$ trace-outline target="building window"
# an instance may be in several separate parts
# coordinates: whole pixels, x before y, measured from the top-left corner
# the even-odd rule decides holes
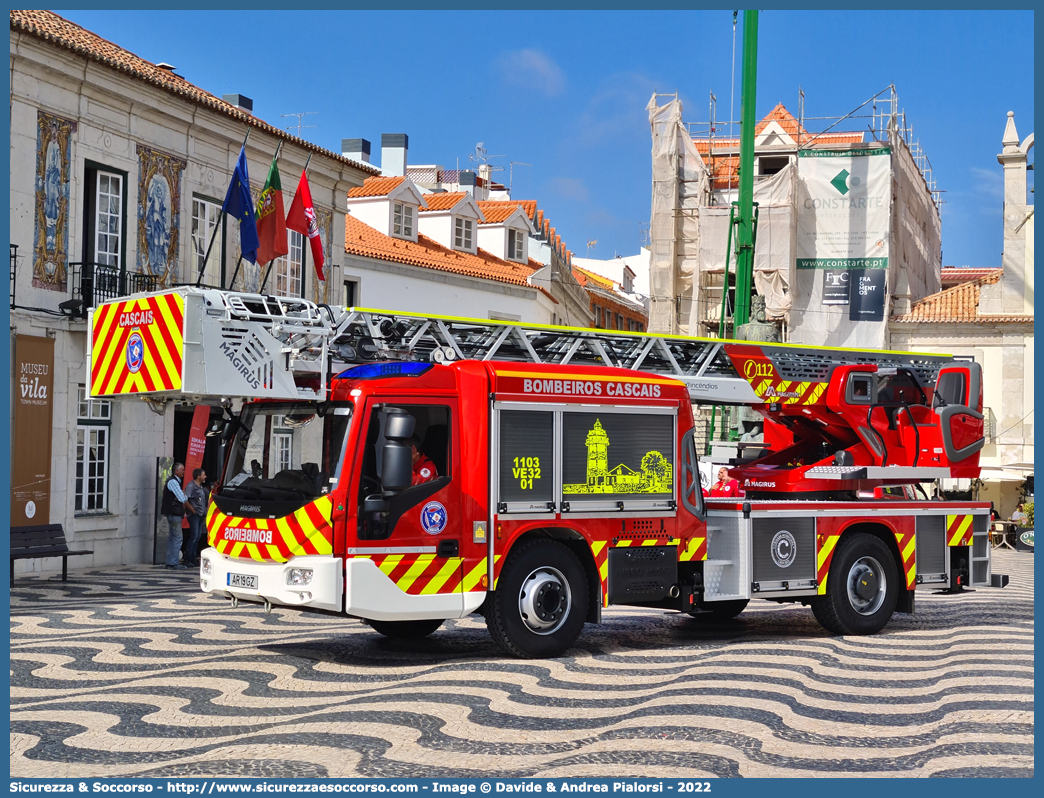
[[[625,329],[623,323],[623,316],[617,312],[616,317],[616,329],[621,330]]]
[[[221,203],[194,196],[192,203],[192,236],[193,256],[192,260],[193,272],[188,277],[188,282],[195,283],[202,268],[203,276],[201,284],[212,287],[222,287],[221,257],[223,250],[223,235],[219,228],[221,219]],[[215,242],[210,246],[212,236]],[[208,246],[211,252],[207,258]],[[205,256],[207,265],[203,268]]]
[[[100,166],[88,163],[85,168],[85,205],[83,221],[83,261],[112,267],[115,273],[125,267],[123,255],[125,234],[125,198],[126,175]]]
[[[392,231],[394,236],[408,238],[413,238],[414,234],[414,207],[401,203],[393,203],[393,227]]]
[[[272,420],[272,453],[275,473],[292,469],[293,439],[293,430],[285,427],[284,416],[274,416]]]
[[[474,224],[473,220],[456,217],[454,225],[454,248],[470,251],[473,249],[473,236]]]
[[[121,175],[99,172],[97,179],[95,245],[96,262],[117,267],[121,266],[122,209],[123,179]]]
[[[780,157],[761,157],[758,159],[759,163],[759,174],[763,176],[773,175],[783,170],[788,165],[790,160],[788,156]]]
[[[111,433],[111,401],[88,398],[85,385],[79,385],[77,395],[76,460],[75,497],[74,511],[78,513],[96,513],[107,512],[107,495]]]
[[[346,307],[357,307],[360,303],[360,284],[358,279],[348,279],[344,281],[345,289]]]
[[[296,231],[288,231],[288,254],[277,259],[275,265],[275,276],[276,280],[275,295],[286,297],[303,297],[302,267],[304,238],[302,234]]]
[[[599,306],[594,306],[594,323],[596,328],[603,328],[603,319],[602,308]]]
[[[525,239],[523,231],[515,230],[508,230],[508,258],[514,260],[521,261],[525,259],[525,254],[524,245]]]

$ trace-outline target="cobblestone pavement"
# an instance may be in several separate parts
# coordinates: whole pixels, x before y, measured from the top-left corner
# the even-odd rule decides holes
[[[69,582],[19,576],[12,590],[11,673],[11,776],[91,777],[540,776],[1033,776],[1033,555],[996,552],[993,570],[1011,575],[1011,586],[952,597],[919,592],[916,616],[897,615],[883,633],[871,637],[833,638],[819,628],[808,609],[756,601],[735,621],[719,626],[662,611],[611,609],[602,626],[587,626],[577,646],[557,661],[521,661],[504,658],[495,649],[479,616],[450,622],[428,639],[406,643],[386,640],[358,621],[240,605],[199,593],[195,575],[142,566],[72,572]]]

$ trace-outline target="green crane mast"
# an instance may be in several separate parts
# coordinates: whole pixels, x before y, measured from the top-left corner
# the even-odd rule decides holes
[[[734,329],[749,321],[754,260],[755,225],[753,199],[753,175],[757,55],[757,41],[758,11],[744,11],[743,62],[741,105],[741,128],[737,228],[736,304],[734,314]]]

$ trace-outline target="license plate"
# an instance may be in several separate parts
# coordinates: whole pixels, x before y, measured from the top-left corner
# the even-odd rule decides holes
[[[255,575],[251,575],[232,573],[227,573],[227,586],[257,591],[258,587],[258,577]]]

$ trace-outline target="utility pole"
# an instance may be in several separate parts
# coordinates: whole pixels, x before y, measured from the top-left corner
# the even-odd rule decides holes
[[[744,11],[743,70],[741,104],[741,130],[738,205],[736,222],[738,229],[738,242],[735,297],[734,328],[749,322],[754,256],[753,166],[754,160],[754,134],[756,106],[757,43],[758,11]]]
[[[316,125],[302,125],[304,115],[310,115],[319,113],[317,112],[301,112],[299,113],[280,114],[282,118],[291,117],[297,117],[298,120],[297,125],[297,137],[300,138],[302,128],[308,127],[309,128],[318,126]],[[283,128],[290,132],[293,126]]]

